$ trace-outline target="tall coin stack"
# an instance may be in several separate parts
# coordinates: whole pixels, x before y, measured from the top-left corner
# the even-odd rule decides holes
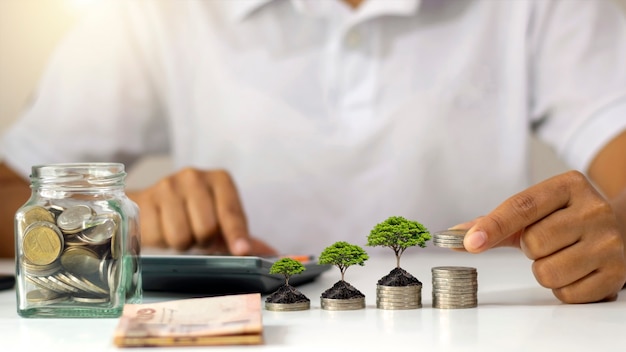
[[[394,286],[377,285],[377,297],[376,302],[377,308],[382,309],[394,310],[415,309],[422,307],[421,300],[421,294],[422,284],[418,285]]]
[[[432,295],[432,303],[434,308],[448,309],[469,308],[477,307],[477,291],[478,285],[476,269],[471,267],[450,266],[431,267],[433,288]]]

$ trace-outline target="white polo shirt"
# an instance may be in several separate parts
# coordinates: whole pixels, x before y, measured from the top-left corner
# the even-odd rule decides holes
[[[372,226],[395,214],[419,221],[433,232],[486,213],[509,196],[529,186],[529,137],[533,132],[549,143],[570,166],[584,172],[597,151],[626,127],[626,33],[621,13],[610,1],[368,0],[356,11],[335,0],[163,0],[105,1],[64,41],[50,62],[32,106],[4,137],[2,149],[6,162],[26,176],[33,164],[86,161],[122,161],[130,168],[139,157],[152,153],[171,153],[177,167],[219,168],[230,171],[238,185],[252,233],[286,253],[316,253],[339,239],[363,246]]]

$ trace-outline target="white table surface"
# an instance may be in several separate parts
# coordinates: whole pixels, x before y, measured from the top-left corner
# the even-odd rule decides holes
[[[481,255],[475,255],[436,248],[408,249],[401,261],[401,266],[422,281],[422,308],[413,310],[377,310],[375,303],[376,281],[396,266],[394,254],[373,256],[362,266],[348,267],[345,279],[366,295],[366,309],[352,311],[327,311],[320,308],[320,294],[340,279],[339,269],[333,268],[314,282],[299,286],[300,290],[311,299],[311,310],[295,312],[283,312],[263,311],[264,345],[254,346],[156,348],[165,351],[215,350],[240,351],[378,351],[385,352],[390,349],[420,351],[626,351],[626,292],[622,292],[616,302],[576,305],[562,304],[546,289],[537,284],[530,269],[532,263],[518,251],[511,249],[497,249]],[[16,312],[15,290],[0,291],[0,351],[68,352],[73,351],[120,351],[112,343],[112,335],[118,319],[44,319],[20,318]],[[473,266],[478,270],[478,307],[469,309],[436,309],[431,307],[431,267],[442,265]],[[148,293],[144,297],[145,303],[186,297],[178,295]],[[13,272],[13,261],[0,261],[0,272]],[[132,351],[155,351],[155,348],[133,348]]]

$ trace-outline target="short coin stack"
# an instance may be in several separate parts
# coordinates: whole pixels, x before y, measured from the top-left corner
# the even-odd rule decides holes
[[[310,302],[306,302],[286,303],[275,303],[265,302],[265,306],[268,311],[297,311],[306,310],[310,309]]]
[[[377,308],[382,309],[394,310],[415,309],[422,307],[421,300],[421,293],[422,285],[397,286],[393,286],[377,285],[377,298],[376,300]]]
[[[435,246],[449,248],[464,248],[463,242],[467,230],[461,229],[450,229],[433,233],[433,243]]]
[[[365,308],[365,297],[357,297],[359,298],[343,299],[337,299],[321,298],[321,308],[325,310],[357,310]]]
[[[441,266],[431,268],[433,289],[432,294],[432,303],[434,308],[450,309],[465,308],[472,308],[477,306],[477,291],[478,285],[476,268],[456,266]]]

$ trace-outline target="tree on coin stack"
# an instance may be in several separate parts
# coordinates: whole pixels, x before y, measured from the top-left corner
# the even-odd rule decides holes
[[[390,273],[379,280],[377,286],[377,307],[383,309],[413,309],[421,307],[421,291],[422,283],[416,278],[405,270],[400,267],[400,258],[407,248],[417,246],[422,248],[426,247],[426,242],[431,239],[431,235],[424,225],[416,221],[412,221],[400,216],[392,216],[375,226],[371,231],[367,239],[367,246],[382,246],[391,248],[394,252],[396,257],[396,267],[390,271]]]
[[[365,308],[365,295],[346,281],[345,280],[345,273],[348,267],[355,265],[364,266],[365,261],[369,259],[367,253],[360,247],[344,241],[339,241],[324,249],[320,255],[318,260],[319,264],[330,264],[338,267],[341,274],[341,280],[337,282],[330,288],[321,294],[321,305],[322,309],[333,310],[352,310]]]
[[[306,270],[305,266],[297,260],[290,258],[282,258],[274,263],[271,267],[269,273],[272,274],[282,274],[285,278],[285,284],[280,287],[273,293],[266,298],[266,309],[276,311],[288,311],[305,310],[310,308],[310,299],[308,298],[297,289],[289,284],[289,278],[294,275],[299,274]]]

